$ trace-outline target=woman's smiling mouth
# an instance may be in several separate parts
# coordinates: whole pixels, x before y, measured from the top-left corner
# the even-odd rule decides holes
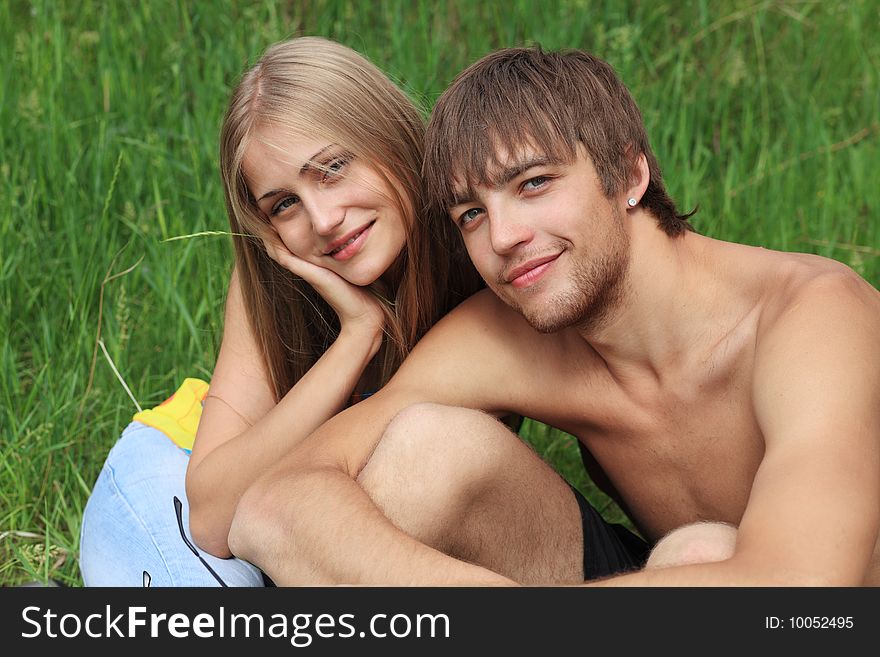
[[[343,261],[352,257],[360,251],[370,230],[375,223],[375,219],[364,226],[330,244],[330,248],[324,253],[338,261]]]

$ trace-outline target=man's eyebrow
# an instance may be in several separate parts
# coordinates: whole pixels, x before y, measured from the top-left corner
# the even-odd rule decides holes
[[[489,186],[495,189],[499,189],[505,186],[531,168],[550,165],[560,163],[556,159],[543,155],[530,157],[520,161],[512,163],[499,170],[496,174],[490,177]],[[456,191],[449,205],[450,208],[471,202],[474,196],[473,191],[469,188],[468,190]]]
[[[474,195],[469,188],[468,190],[458,191],[454,192],[453,196],[448,205],[449,208],[452,208],[461,205],[469,203],[472,199]]]
[[[328,150],[337,145],[331,143],[321,149],[310,157],[300,169],[299,172],[299,176],[305,175],[312,168],[312,164],[322,155]],[[255,200],[258,203],[263,200],[281,193],[288,190],[282,188],[270,190]]]
[[[491,186],[497,189],[505,186],[528,170],[535,167],[559,163],[557,161],[544,155],[539,156],[535,156],[516,162],[511,163],[503,168],[495,175],[491,179]]]

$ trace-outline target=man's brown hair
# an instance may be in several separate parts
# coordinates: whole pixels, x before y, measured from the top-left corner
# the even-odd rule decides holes
[[[650,147],[640,111],[631,96],[609,64],[585,52],[576,50],[549,52],[535,47],[502,49],[483,58],[464,70],[438,100],[428,124],[423,172],[429,202],[445,210],[455,203],[457,175],[466,176],[457,183],[466,184],[470,195],[475,185],[493,185],[492,173],[499,170],[498,153],[518,154],[530,146],[554,161],[569,162],[575,158],[578,144],[582,144],[592,159],[606,197],[610,198],[625,189],[639,153],[645,153],[651,178],[640,204],[654,215],[665,232],[673,237],[692,229],[688,221],[691,214],[680,214],[664,187],[659,166]]]

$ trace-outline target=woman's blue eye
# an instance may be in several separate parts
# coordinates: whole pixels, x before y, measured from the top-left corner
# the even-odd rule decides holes
[[[271,212],[272,216],[276,215],[290,207],[300,200],[295,196],[289,196],[284,198],[272,208]]]
[[[338,157],[327,164],[323,167],[324,173],[321,179],[323,182],[327,182],[335,178],[339,177],[340,173],[348,163],[350,159],[349,157]]]

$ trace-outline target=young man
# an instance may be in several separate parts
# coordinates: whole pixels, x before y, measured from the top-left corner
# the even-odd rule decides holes
[[[856,585],[880,581],[877,544],[880,521],[880,294],[848,268],[832,260],[716,241],[693,232],[667,196],[637,108],[608,65],[582,52],[546,53],[536,49],[511,49],[488,56],[462,73],[439,101],[429,126],[425,174],[433,196],[459,228],[470,256],[490,288],[464,303],[429,332],[385,389],[328,422],[242,498],[229,538],[233,552],[257,564],[278,583],[474,584],[571,581],[615,572],[619,567],[589,569],[631,543],[576,500],[562,480],[492,417],[511,411],[561,428],[581,440],[592,475],[623,507],[651,543],[683,525],[711,519],[739,527],[732,553],[686,555],[677,547],[661,567],[601,580],[603,584],[668,585]],[[708,529],[717,546],[719,525],[691,525],[668,539],[698,545],[689,532]]]

